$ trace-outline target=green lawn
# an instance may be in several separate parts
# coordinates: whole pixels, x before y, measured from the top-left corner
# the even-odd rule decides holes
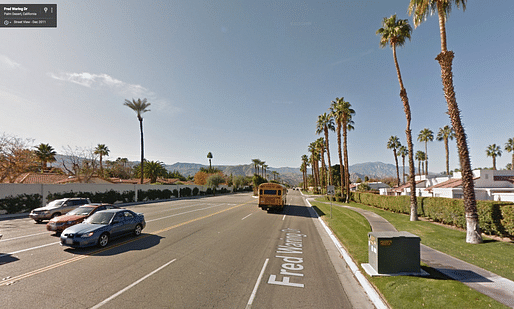
[[[422,268],[429,273],[430,277],[412,277],[408,276],[378,277],[368,278],[378,289],[393,308],[437,308],[509,308],[463,284],[447,277],[426,265],[422,264]],[[355,203],[349,205],[372,211],[383,217],[391,223],[400,231],[407,231],[420,236],[422,243],[433,248],[474,264],[510,279],[514,281],[514,245],[510,243],[499,242],[486,239],[484,244],[472,245],[465,243],[465,232],[452,229],[424,221],[410,222],[407,215],[392,213]],[[330,218],[330,204],[311,202],[316,211],[320,214],[343,244],[358,265],[368,262],[368,252],[367,233],[371,231],[368,221],[359,213],[345,208],[339,207],[340,203],[333,203],[332,212],[332,218]]]

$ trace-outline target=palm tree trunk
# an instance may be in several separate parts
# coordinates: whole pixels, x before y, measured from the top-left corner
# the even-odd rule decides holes
[[[394,61],[397,73],[400,86],[400,96],[403,103],[407,123],[406,128],[406,135],[408,147],[409,164],[410,182],[410,187],[411,191],[410,196],[410,221],[418,221],[417,210],[416,185],[415,179],[414,150],[412,141],[411,122],[411,115],[410,106],[406,90],[404,87],[401,75],[399,66],[396,55],[396,47],[393,43],[393,53]]]
[[[393,152],[395,160],[397,176],[397,183],[398,187],[400,186],[399,169],[398,160],[396,150],[396,148],[393,148]]]
[[[328,164],[328,178],[327,185],[331,185],[332,183],[332,182],[331,163],[329,147],[328,133],[328,129],[325,125],[324,134],[325,132],[325,141],[327,154]],[[514,163],[514,158],[513,161]]]
[[[141,168],[141,172],[140,183],[143,184],[144,178],[144,147],[143,130],[143,118],[139,119],[140,124],[141,142],[141,162],[140,166]]]
[[[442,51],[436,58],[441,67],[442,82],[449,113],[456,137],[461,167],[463,189],[467,231],[466,242],[474,244],[481,243],[482,239],[479,227],[473,178],[465,131],[462,125],[453,85],[452,66],[452,61],[455,54],[451,51]]]
[[[326,190],[326,170],[324,156],[325,153],[323,148],[322,147],[321,160],[321,177],[320,184],[321,182],[322,191],[323,193],[323,188],[324,186]]]
[[[445,146],[446,162],[446,170],[448,176],[449,174],[449,151],[448,138],[445,138],[444,141]]]
[[[344,179],[344,168],[342,156],[341,141],[341,123],[338,123],[337,126],[337,131],[338,149],[338,153],[340,165],[340,174],[341,186],[340,184],[341,192],[341,198],[343,198],[344,197],[343,192],[344,194],[343,186],[344,182],[343,177]]]
[[[405,156],[402,156],[402,162],[403,170],[402,179],[402,183],[405,184]]]
[[[347,141],[347,125],[345,122],[343,125],[343,143],[344,157],[344,161],[345,169],[344,167],[345,175],[345,184],[346,197],[345,199],[347,204],[349,201],[350,196],[350,192],[349,185],[350,185],[349,178],[349,167],[348,162]]]

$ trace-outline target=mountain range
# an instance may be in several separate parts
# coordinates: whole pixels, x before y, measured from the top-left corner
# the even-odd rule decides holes
[[[364,179],[366,175],[370,178],[375,178],[396,177],[396,165],[379,162],[368,162],[356,164],[350,166],[351,181],[355,181],[359,178]],[[291,185],[296,185],[303,181],[300,168],[283,167],[277,168],[269,167],[267,173],[271,179],[273,177],[271,172],[275,171],[279,173],[278,177],[283,181]],[[253,164],[247,164],[245,165],[217,165],[212,166],[219,169],[226,175],[230,175],[237,176],[241,175],[246,176],[252,176],[255,172]],[[165,165],[165,168],[170,171],[176,171],[185,176],[193,176],[202,168],[208,168],[208,165],[204,165],[195,163],[181,163],[179,162],[171,165]],[[400,175],[402,172],[402,167],[400,167]],[[311,173],[310,168],[307,173]]]

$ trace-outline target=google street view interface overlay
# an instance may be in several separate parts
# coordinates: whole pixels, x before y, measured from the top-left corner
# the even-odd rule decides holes
[[[0,4],[1,12],[0,27],[57,27],[57,4]]]

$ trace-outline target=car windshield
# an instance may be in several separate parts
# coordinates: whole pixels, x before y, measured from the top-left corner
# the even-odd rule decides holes
[[[114,215],[114,213],[110,212],[97,212],[87,219],[85,221],[86,223],[93,224],[109,224],[109,223]]]
[[[55,200],[49,203],[44,207],[46,208],[55,208],[61,206],[61,204],[65,201],[62,199],[58,200]]]
[[[95,208],[96,207],[87,206],[85,207],[79,207],[67,213],[67,215],[81,215],[86,216],[90,214]]]

